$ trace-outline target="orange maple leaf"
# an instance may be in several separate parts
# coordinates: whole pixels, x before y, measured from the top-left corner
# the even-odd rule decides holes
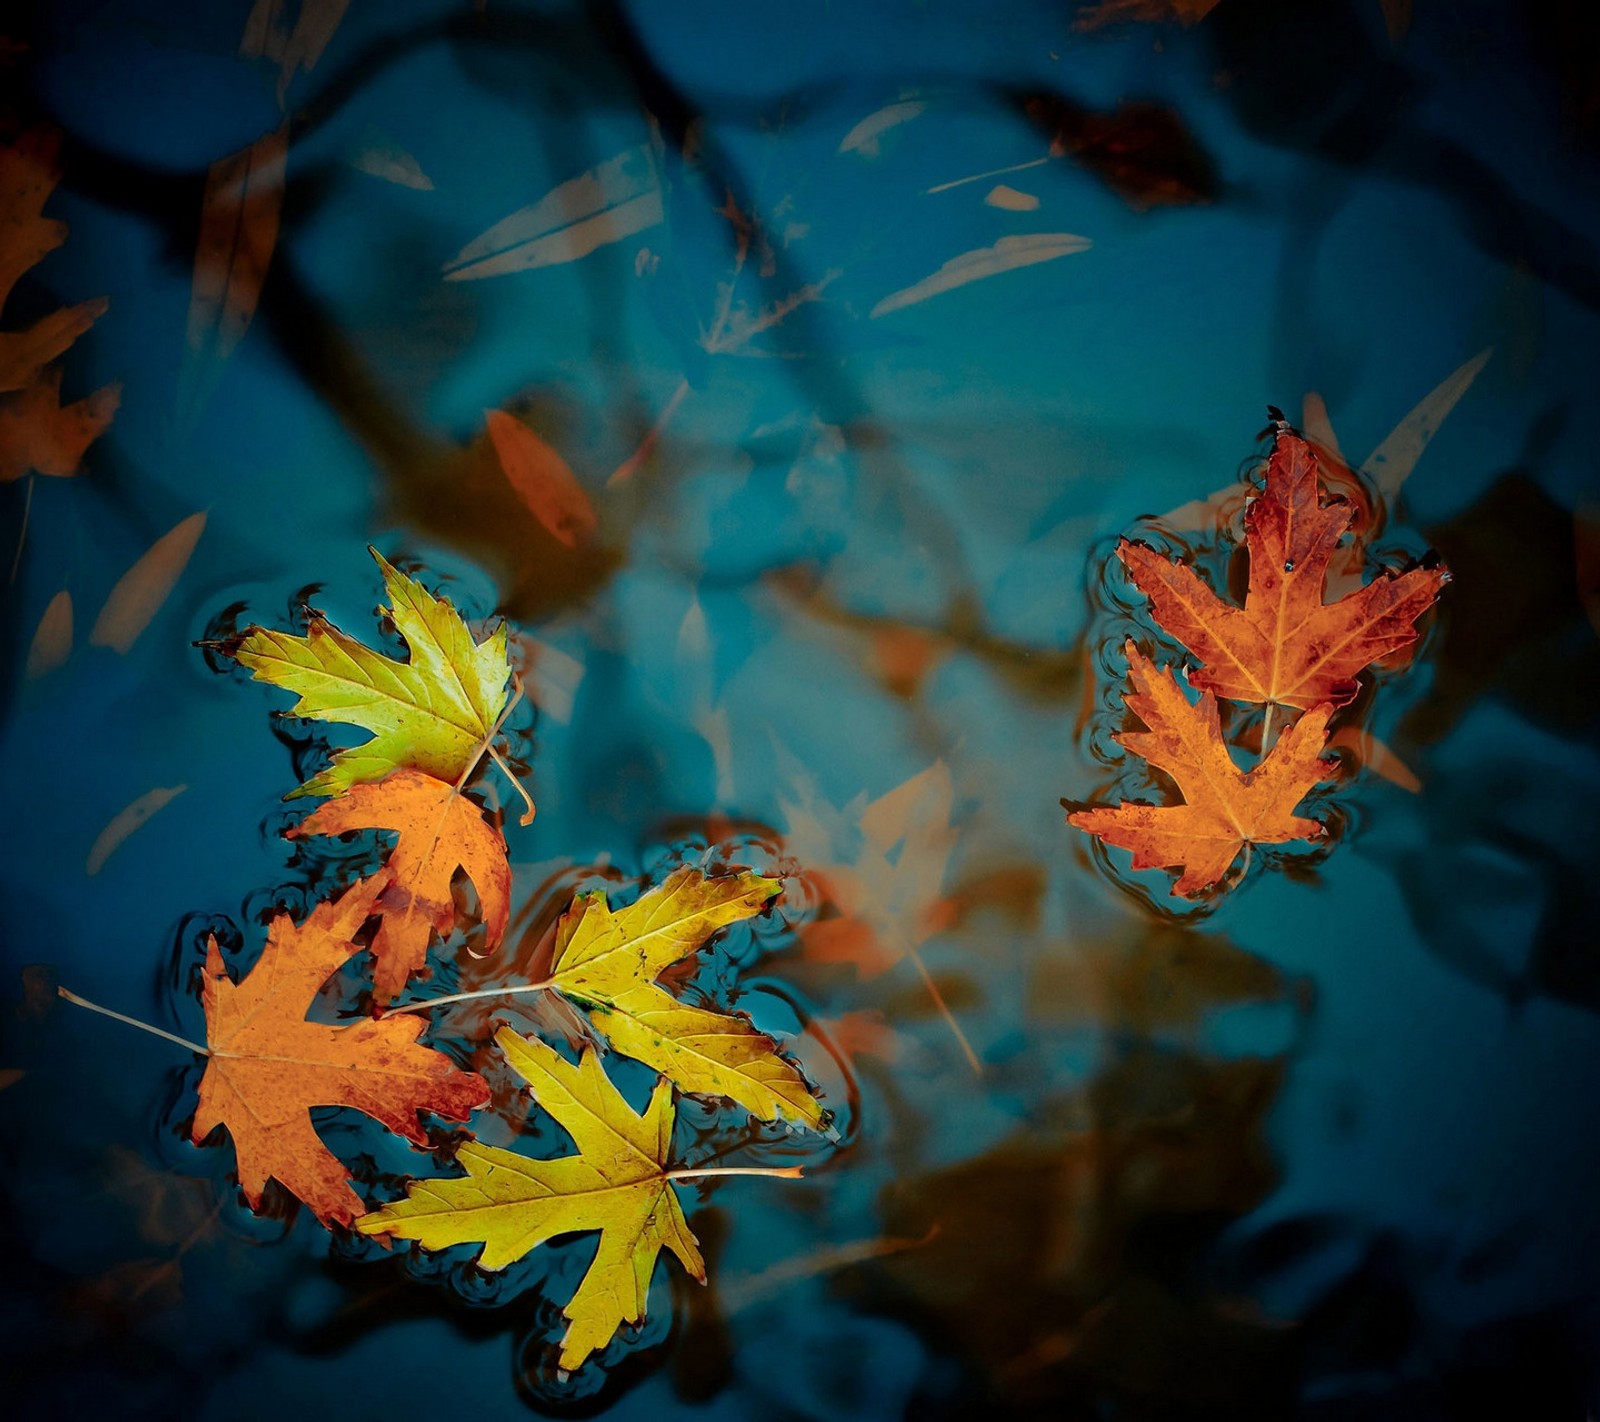
[[[456,921],[451,882],[458,867],[466,872],[477,890],[487,952],[497,948],[503,937],[509,916],[510,873],[505,840],[497,828],[484,819],[479,806],[446,781],[413,769],[400,769],[379,782],[355,785],[286,833],[290,839],[364,829],[396,830],[399,837],[387,861],[388,883],[375,902],[383,921],[372,942],[374,999],[383,1004],[395,998],[409,977],[424,968],[433,932],[448,937]]]
[[[1071,812],[1067,822],[1133,853],[1133,868],[1182,867],[1172,893],[1190,898],[1222,880],[1245,844],[1321,839],[1326,829],[1318,822],[1292,813],[1313,786],[1335,775],[1336,762],[1319,759],[1333,705],[1323,702],[1286,730],[1261,764],[1248,773],[1238,770],[1222,738],[1215,695],[1206,691],[1197,706],[1189,701],[1168,668],[1155,668],[1130,640],[1126,645],[1135,691],[1124,696],[1127,705],[1145,724],[1147,731],[1119,733],[1118,742],[1175,780],[1185,802],[1171,807],[1131,803]]]
[[[313,1106],[349,1106],[361,1111],[419,1146],[427,1142],[417,1114],[424,1109],[458,1122],[490,1099],[484,1078],[456,1067],[444,1054],[417,1044],[425,1022],[409,1015],[338,1025],[304,1020],[318,989],[357,948],[352,938],[375,908],[390,879],[382,872],[356,884],[338,899],[319,904],[299,927],[285,914],[273,919],[264,952],[254,969],[238,984],[229,979],[214,938],[208,944],[203,987],[209,1055],[191,1136],[197,1145],[220,1123],[234,1139],[241,1187],[250,1205],[257,1208],[268,1177],[276,1178],[327,1224],[346,1223],[363,1212],[363,1203],[349,1185],[349,1172],[318,1138],[308,1113]]]
[[[1150,599],[1152,616],[1206,665],[1190,677],[1195,686],[1235,701],[1279,704],[1304,709],[1326,702],[1340,707],[1356,696],[1356,674],[1373,662],[1410,645],[1416,637],[1415,621],[1435,600],[1450,576],[1443,564],[1390,573],[1329,605],[1323,601],[1329,563],[1355,514],[1345,501],[1320,503],[1317,456],[1310,444],[1280,421],[1262,495],[1251,503],[1244,519],[1250,568],[1248,596],[1242,609],[1223,601],[1188,565],[1172,562],[1145,544],[1122,539],[1117,551],[1136,586]]]

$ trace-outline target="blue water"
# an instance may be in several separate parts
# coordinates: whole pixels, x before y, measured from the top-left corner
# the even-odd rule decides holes
[[[1600,1406],[1600,944],[1592,899],[1600,710],[1595,571],[1600,273],[1594,25],[1546,4],[1420,3],[1397,45],[1377,0],[1224,0],[1199,24],[1075,28],[1072,5],[351,5],[317,64],[278,93],[277,65],[237,55],[249,7],[57,0],[23,9],[1,119],[62,130],[64,179],[46,207],[71,236],[17,285],[6,323],[104,292],[111,309],[63,358],[69,397],[120,379],[123,405],[77,476],[0,487],[0,555],[24,548],[4,597],[0,1067],[25,1073],[0,1090],[1,1310],[9,1416],[261,1418],[312,1406],[356,1418],[604,1412],[608,1417],[1575,1418]],[[576,1238],[491,1281],[460,1251],[407,1263],[324,1230],[281,1198],[259,1219],[237,1197],[231,1145],[190,1146],[198,1058],[50,998],[53,982],[191,1038],[204,1032],[194,975],[213,930],[249,963],[275,905],[297,912],[374,859],[370,843],[295,855],[281,797],[323,754],[319,727],[273,721],[288,699],[219,668],[193,643],[248,620],[288,626],[304,599],[369,641],[381,592],[371,542],[479,619],[501,614],[540,643],[538,697],[510,726],[539,814],[519,829],[504,785],[519,929],[530,944],[578,886],[612,882],[621,897],[703,858],[794,874],[783,912],[718,943],[693,984],[786,1038],[840,1115],[840,1143],[747,1129],[738,1113],[686,1106],[678,1146],[805,1160],[804,1181],[734,1180],[683,1197],[712,1269],[704,1292],[661,1264],[646,1324],[569,1380],[553,1368],[559,1311],[593,1246]],[[1061,822],[1110,783],[1121,635],[1154,629],[1104,569],[1118,536],[1238,478],[1274,403],[1298,421],[1313,391],[1357,464],[1441,381],[1486,346],[1494,353],[1423,451],[1382,536],[1399,553],[1437,549],[1455,573],[1412,669],[1380,677],[1355,712],[1421,781],[1415,794],[1370,773],[1318,801],[1338,841],[1311,860],[1265,855],[1239,889],[1198,915]],[[862,808],[939,762],[949,769],[950,859],[924,898],[955,900],[920,951],[983,1068],[976,1076],[910,961],[873,974],[811,951],[828,869],[860,854]],[[230,359],[184,372],[192,261],[207,165],[273,130],[292,117],[282,224],[256,316]],[[440,268],[489,226],[629,147],[658,144],[665,220],[573,263],[448,283]],[[601,516],[595,548],[565,549],[516,501],[493,462],[482,412],[512,408],[561,450]],[[87,644],[96,609],[154,539],[201,509],[206,527],[174,591],[126,655]],[[734,290],[753,313],[815,282],[822,293],[734,353],[702,349],[735,254],[720,206],[730,190],[772,238]],[[967,251],[1046,231],[1083,235],[1093,246],[872,317],[873,308]],[[1054,157],[1027,95],[1088,130],[1133,101],[1153,105],[1146,158]],[[339,1114],[322,1127],[375,1201],[444,1166]],[[41,678],[22,675],[35,627],[64,587],[77,619],[71,658]],[[105,823],[147,789],[187,787],[88,876],[84,860]],[[867,149],[839,144],[868,114],[902,101],[926,105]],[[400,149],[432,187],[385,182],[355,160]],[[607,487],[686,380],[688,388],[637,474]],[[998,183],[1038,200],[1028,211],[984,203]],[[464,971],[440,948],[431,992]],[[648,1075],[614,1069],[637,1104]]]

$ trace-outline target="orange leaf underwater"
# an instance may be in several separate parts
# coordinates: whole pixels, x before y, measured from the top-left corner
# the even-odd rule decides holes
[[[1340,707],[1356,696],[1356,675],[1371,663],[1410,645],[1416,637],[1415,621],[1430,607],[1451,575],[1441,564],[1384,575],[1331,605],[1323,602],[1329,562],[1355,514],[1346,502],[1320,503],[1317,457],[1311,445],[1280,421],[1262,495],[1250,504],[1245,521],[1250,570],[1248,596],[1242,609],[1223,601],[1188,565],[1171,562],[1149,546],[1124,539],[1116,550],[1134,583],[1150,600],[1153,617],[1206,664],[1190,677],[1195,686],[1231,700],[1309,708],[1325,701]]]
[[[209,942],[203,989],[209,1053],[191,1136],[198,1145],[220,1123],[234,1139],[241,1187],[252,1208],[258,1206],[268,1177],[276,1178],[327,1224],[347,1223],[364,1211],[343,1164],[323,1145],[310,1121],[312,1106],[346,1106],[358,1109],[419,1146],[427,1143],[417,1112],[429,1110],[448,1120],[462,1121],[490,1099],[488,1085],[480,1076],[457,1068],[445,1055],[416,1042],[426,1023],[408,1015],[339,1025],[304,1020],[320,987],[357,948],[352,938],[376,908],[390,878],[383,873],[359,882],[338,899],[319,904],[298,927],[286,914],[274,918],[261,959],[239,984],[229,978],[214,938]]]
[[[509,913],[510,872],[505,841],[500,831],[484,819],[479,806],[448,782],[415,770],[401,769],[377,783],[357,784],[286,833],[289,839],[372,828],[396,831],[399,837],[387,861],[388,882],[374,903],[383,920],[372,942],[374,1000],[390,1002],[403,988],[408,977],[424,969],[432,933],[448,937],[456,921],[451,882],[458,867],[467,873],[477,891],[488,951],[498,946],[505,932]]]
[[[1181,805],[1157,806],[1134,803],[1072,812],[1067,822],[1133,853],[1133,868],[1182,867],[1173,894],[1191,898],[1222,880],[1245,844],[1320,839],[1326,831],[1319,822],[1292,813],[1311,788],[1336,774],[1336,762],[1319,759],[1333,707],[1323,702],[1286,730],[1261,764],[1249,773],[1238,770],[1222,738],[1215,696],[1206,691],[1197,706],[1189,701],[1168,668],[1155,668],[1130,641],[1126,647],[1135,691],[1125,696],[1126,704],[1149,729],[1117,735],[1119,743],[1174,779],[1185,800]]]

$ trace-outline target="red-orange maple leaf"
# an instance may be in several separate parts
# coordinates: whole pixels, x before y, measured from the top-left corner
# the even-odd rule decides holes
[[[1250,504],[1245,520],[1250,569],[1248,597],[1242,610],[1220,599],[1187,564],[1173,563],[1147,545],[1123,539],[1117,550],[1135,585],[1150,599],[1153,617],[1206,665],[1190,677],[1195,686],[1235,701],[1279,704],[1305,709],[1327,702],[1340,707],[1356,696],[1356,675],[1369,664],[1413,643],[1417,618],[1432,604],[1451,575],[1442,565],[1385,573],[1368,585],[1329,605],[1323,599],[1330,559],[1353,519],[1353,506],[1339,500],[1324,506],[1319,497],[1317,456],[1308,442],[1281,423],[1267,472],[1265,493]]]
[[[355,885],[336,900],[320,903],[298,927],[286,914],[274,918],[260,962],[237,984],[229,978],[214,938],[209,942],[203,988],[209,1058],[201,1084],[192,1135],[197,1145],[220,1123],[234,1139],[241,1187],[252,1207],[258,1206],[268,1177],[276,1178],[326,1223],[346,1223],[363,1212],[363,1203],[349,1185],[349,1172],[318,1138],[308,1113],[313,1106],[353,1106],[419,1146],[427,1142],[417,1114],[425,1110],[459,1122],[490,1099],[484,1078],[456,1067],[444,1054],[417,1044],[425,1022],[407,1014],[340,1025],[304,1020],[318,989],[357,948],[353,940],[389,882],[384,872]]]
[[[1197,706],[1189,701],[1168,668],[1155,668],[1130,641],[1126,648],[1135,691],[1124,696],[1127,705],[1149,729],[1117,735],[1119,743],[1174,779],[1185,800],[1181,805],[1159,806],[1131,803],[1070,813],[1067,822],[1133,853],[1133,868],[1183,867],[1172,893],[1190,898],[1222,880],[1245,844],[1320,839],[1326,831],[1319,822],[1293,814],[1296,805],[1316,784],[1333,776],[1336,763],[1319,759],[1333,707],[1323,702],[1286,730],[1263,762],[1251,772],[1239,771],[1223,741],[1215,696],[1206,691]]]
[[[374,828],[398,831],[398,839],[387,861],[389,880],[375,904],[384,919],[372,942],[374,999],[384,1004],[401,992],[408,977],[424,968],[433,931],[447,937],[456,922],[451,882],[457,868],[465,870],[477,890],[480,916],[486,928],[485,951],[498,947],[508,922],[510,878],[506,844],[500,831],[485,820],[479,806],[448,782],[416,770],[400,769],[379,782],[355,785],[288,832],[290,838]]]

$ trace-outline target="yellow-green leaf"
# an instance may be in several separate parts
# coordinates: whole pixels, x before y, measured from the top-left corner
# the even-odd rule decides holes
[[[560,1366],[570,1371],[611,1340],[620,1324],[642,1318],[655,1262],[665,1245],[697,1280],[704,1281],[705,1266],[673,1188],[666,1163],[675,1115],[670,1084],[660,1080],[643,1115],[636,1115],[606,1077],[595,1050],[586,1049],[575,1067],[544,1044],[502,1028],[495,1038],[512,1065],[529,1083],[535,1098],[568,1132],[580,1153],[553,1160],[537,1160],[506,1150],[468,1142],[455,1157],[469,1172],[463,1177],[413,1181],[406,1197],[355,1221],[359,1232],[413,1239],[432,1249],[482,1241],[481,1268],[500,1270],[555,1236],[598,1229],[602,1234],[596,1256],[564,1312],[570,1324],[562,1343]]]
[[[398,663],[352,638],[315,613],[305,636],[252,626],[226,647],[256,678],[300,695],[288,714],[359,726],[374,732],[372,740],[338,752],[330,765],[287,797],[338,794],[355,784],[379,780],[397,768],[413,768],[447,781],[459,779],[490,734],[504,706],[510,670],[504,626],[479,644],[447,598],[435,597],[370,549],[384,576],[394,626],[408,645],[409,661]]]
[[[628,907],[612,912],[602,891],[580,897],[559,923],[551,973],[545,985],[590,1008],[592,1022],[618,1050],[669,1076],[683,1091],[726,1096],[764,1120],[782,1116],[824,1130],[828,1118],[798,1070],[778,1053],[775,1042],[744,1018],[683,1005],[653,982],[664,969],[698,950],[715,930],[754,915],[781,890],[781,882],[751,873],[712,878],[685,867]]]

